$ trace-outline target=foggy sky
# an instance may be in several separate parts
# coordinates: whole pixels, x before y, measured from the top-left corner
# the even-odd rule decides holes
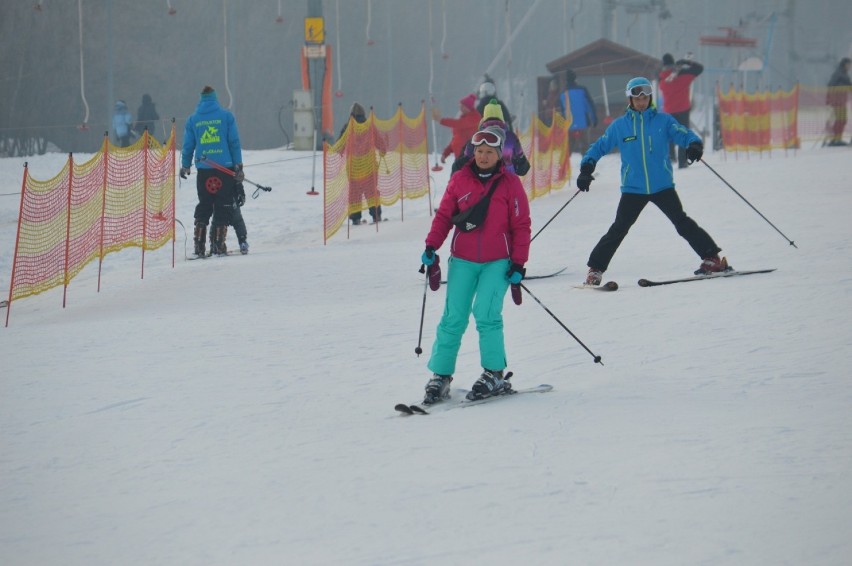
[[[342,97],[334,98],[335,136],[354,101],[373,107],[379,117],[391,116],[399,102],[410,116],[432,98],[444,115],[456,115],[459,98],[476,90],[485,70],[493,66],[499,94],[525,127],[538,105],[535,78],[548,75],[545,64],[603,36],[657,58],[670,51],[678,57],[690,51],[709,69],[696,83],[696,88],[710,92],[715,81],[741,83],[742,74],[731,71],[748,56],[768,57],[765,73],[748,77],[752,87],[790,88],[795,82],[824,85],[841,56],[852,56],[852,2],[845,0],[614,0],[322,0],[326,39],[336,55],[330,72]],[[175,117],[179,133],[206,83],[216,87],[223,107],[230,105],[237,118],[244,149],[280,147],[293,135],[292,93],[301,86],[300,52],[308,0],[281,0],[283,23],[277,23],[279,0],[170,0],[177,13],[170,16],[162,0],[82,0],[82,71],[77,1],[6,1],[0,5],[0,138],[26,133],[51,139],[62,151],[95,151],[99,147],[116,99],[125,99],[134,115],[144,93],[151,94],[161,118]],[[728,49],[700,46],[700,35],[724,35],[723,26],[738,27],[742,35],[758,39],[756,50]],[[512,43],[496,58],[512,32],[534,7]],[[439,148],[448,141],[449,131],[440,127]],[[79,129],[89,103],[88,130]],[[609,27],[604,29],[606,6],[612,7]],[[322,71],[312,66],[312,76],[319,81]],[[671,17],[660,19],[661,7],[666,7]]]

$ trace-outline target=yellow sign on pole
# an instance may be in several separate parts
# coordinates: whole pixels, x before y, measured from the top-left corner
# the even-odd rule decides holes
[[[305,17],[305,42],[308,44],[324,44],[324,19],[321,17]]]

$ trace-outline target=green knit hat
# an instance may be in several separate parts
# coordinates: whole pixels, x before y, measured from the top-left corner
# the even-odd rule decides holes
[[[490,119],[497,119],[505,123],[505,118],[503,114],[502,108],[500,104],[496,99],[493,99],[484,107],[482,119],[480,123]]]

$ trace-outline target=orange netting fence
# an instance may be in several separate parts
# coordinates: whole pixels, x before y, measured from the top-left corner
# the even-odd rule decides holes
[[[799,147],[799,140],[797,130],[798,86],[787,92],[777,91],[773,93],[766,92],[750,94],[730,89],[728,93],[723,93],[717,88],[721,121],[721,132],[723,145],[726,151],[754,150],[761,151],[779,148],[785,149]]]
[[[428,208],[431,215],[432,207],[428,159],[429,153],[425,103],[416,117],[407,117],[400,106],[392,118],[385,120],[377,118],[372,111],[365,122],[359,123],[351,118],[342,136],[333,144],[324,144],[324,238],[326,242],[344,225],[350,214],[380,205],[387,206],[400,202],[403,219],[405,200],[429,196]],[[570,153],[568,132],[571,122],[555,111],[553,122],[549,127],[534,115],[527,132],[519,135],[521,145],[531,164],[531,170],[521,179],[530,200],[562,187],[570,176]]]
[[[799,96],[799,134],[802,141],[821,142],[825,144],[836,135],[849,142],[852,137],[852,127],[847,118],[850,114],[849,102],[852,102],[852,87],[846,86],[834,87],[801,85]],[[839,131],[835,132],[835,126],[839,126]]]
[[[829,142],[837,119],[848,115],[847,97],[843,93],[852,91],[849,87],[825,87],[797,85],[792,89],[788,91],[762,92],[750,94],[730,88],[725,94],[717,86],[717,94],[720,117],[722,142],[725,151],[766,151],[774,149],[798,149],[803,141]],[[844,122],[840,126],[843,138],[852,134],[852,125]]]
[[[572,122],[570,117],[566,119],[559,111],[554,110],[552,123],[549,127],[534,114],[527,131],[519,135],[522,147],[531,165],[530,170],[521,180],[530,201],[536,198],[547,194],[551,191],[561,189],[571,176],[570,159],[569,128]]]
[[[95,259],[102,261],[107,254],[129,247],[142,247],[142,274],[144,278],[144,254],[146,250],[156,250],[172,240],[172,267],[174,265],[175,205],[175,130],[174,125],[169,138],[164,146],[146,132],[135,144],[126,148],[114,147],[105,136],[101,151],[86,163],[76,164],[70,154],[67,163],[54,178],[44,181],[33,179],[25,166],[20,209],[9,294],[9,311],[13,300],[41,293],[61,285],[66,289],[70,281]],[[100,266],[97,285],[100,290]],[[63,307],[67,295],[63,292]],[[7,310],[6,323],[8,327],[9,314]]]
[[[400,201],[403,216],[405,200],[430,195],[425,105],[421,105],[421,112],[413,118],[405,115],[400,104],[393,118],[384,120],[376,117],[372,111],[365,122],[359,123],[351,118],[342,136],[332,145],[324,144],[324,236],[325,242],[341,228],[350,214],[380,205],[388,206]]]

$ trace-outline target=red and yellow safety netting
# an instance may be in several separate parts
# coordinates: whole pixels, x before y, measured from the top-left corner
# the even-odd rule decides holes
[[[519,139],[524,152],[530,162],[530,170],[521,180],[530,201],[536,198],[547,194],[551,191],[561,189],[569,178],[571,174],[570,159],[570,148],[568,131],[572,122],[570,117],[566,119],[559,111],[554,111],[552,123],[549,127],[534,114],[527,131],[519,135]]]
[[[175,201],[175,129],[173,125],[170,137],[164,146],[146,132],[134,145],[124,148],[114,147],[105,136],[102,150],[85,163],[75,163],[71,154],[62,170],[52,179],[41,181],[32,178],[25,166],[22,188],[21,202],[8,302],[40,293],[61,285],[67,289],[68,284],[88,264],[95,259],[102,261],[107,254],[129,247],[142,247],[142,273],[144,277],[144,251],[158,249],[172,239],[172,263],[174,267]],[[97,282],[100,289],[100,269]]]
[[[750,94],[730,88],[728,92],[724,94],[718,86],[717,93],[721,123],[721,132],[724,149],[728,151],[767,151],[773,149],[783,149],[798,148],[800,143],[798,132],[798,109],[799,89],[798,85],[789,91],[766,92]]]
[[[801,85],[799,96],[799,135],[802,141],[811,141],[827,143],[838,138],[845,141],[852,139],[852,123],[847,119],[852,113],[849,108],[852,101],[852,86],[842,86],[834,87]]]
[[[392,118],[385,120],[376,118],[372,111],[365,122],[359,123],[351,119],[340,138],[332,145],[324,144],[324,238],[326,242],[343,226],[350,214],[379,205],[389,206],[400,200],[403,214],[405,200],[429,196],[428,208],[432,210],[428,157],[429,153],[425,106],[422,104],[420,113],[414,117],[405,116],[400,105]],[[552,126],[547,126],[535,116],[526,132],[519,135],[521,145],[531,164],[531,170],[521,179],[530,200],[562,187],[570,176],[570,154],[568,130],[571,122],[555,111]]]
[[[427,135],[424,104],[416,117],[405,116],[401,104],[392,118],[385,120],[377,118],[372,111],[363,124],[350,119],[341,137],[332,145],[324,144],[324,236],[325,242],[342,227],[350,214],[379,205],[389,206],[400,200],[403,214],[405,199],[412,199],[430,195]]]

